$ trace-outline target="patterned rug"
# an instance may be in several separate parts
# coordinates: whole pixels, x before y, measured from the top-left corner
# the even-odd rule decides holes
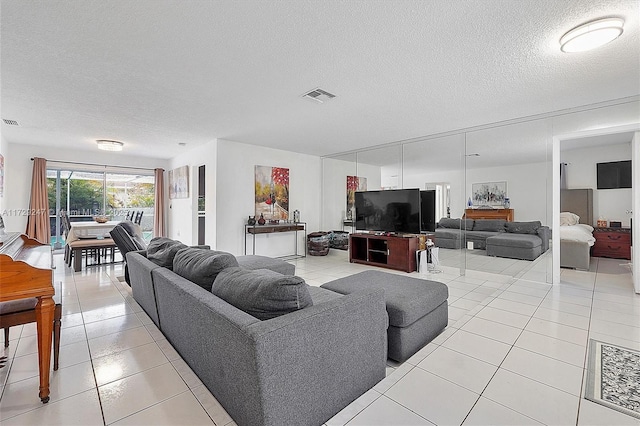
[[[586,388],[585,395],[586,399],[640,419],[640,352],[627,348],[590,339]]]

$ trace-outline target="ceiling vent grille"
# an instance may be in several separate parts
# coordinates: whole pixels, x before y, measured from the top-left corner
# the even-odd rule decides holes
[[[336,96],[320,88],[315,89],[310,91],[301,96],[304,98],[309,99],[315,101],[319,103],[323,103],[332,99],[336,97]]]
[[[8,125],[12,125],[17,126],[19,125],[17,121],[13,120],[5,119],[3,119],[4,123]]]

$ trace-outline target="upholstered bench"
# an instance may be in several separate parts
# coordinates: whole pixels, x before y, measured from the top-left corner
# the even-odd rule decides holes
[[[370,270],[323,284],[321,287],[342,294],[349,294],[358,290],[382,287],[385,292],[386,307],[389,318],[389,326],[387,330],[388,348],[388,357],[399,362],[403,362],[438,335],[448,325],[448,287],[444,284],[438,282],[382,272]]]

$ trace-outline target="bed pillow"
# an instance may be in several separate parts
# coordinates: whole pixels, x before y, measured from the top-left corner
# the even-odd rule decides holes
[[[261,320],[267,320],[313,305],[308,286],[302,278],[295,276],[288,276],[266,269],[248,270],[237,267],[230,267],[220,272],[214,282],[211,290],[213,294],[239,309]]]
[[[573,213],[569,212],[561,212],[560,215],[560,225],[562,226],[566,226],[575,225],[579,223],[580,217],[577,215]]]

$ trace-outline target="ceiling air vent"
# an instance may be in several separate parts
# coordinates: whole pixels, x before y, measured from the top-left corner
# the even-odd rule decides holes
[[[336,97],[336,96],[326,91],[319,88],[317,88],[301,96],[304,98],[309,99],[321,103],[328,101]]]
[[[3,118],[4,123],[8,125],[11,125],[18,126],[18,122],[14,120],[4,119]]]

